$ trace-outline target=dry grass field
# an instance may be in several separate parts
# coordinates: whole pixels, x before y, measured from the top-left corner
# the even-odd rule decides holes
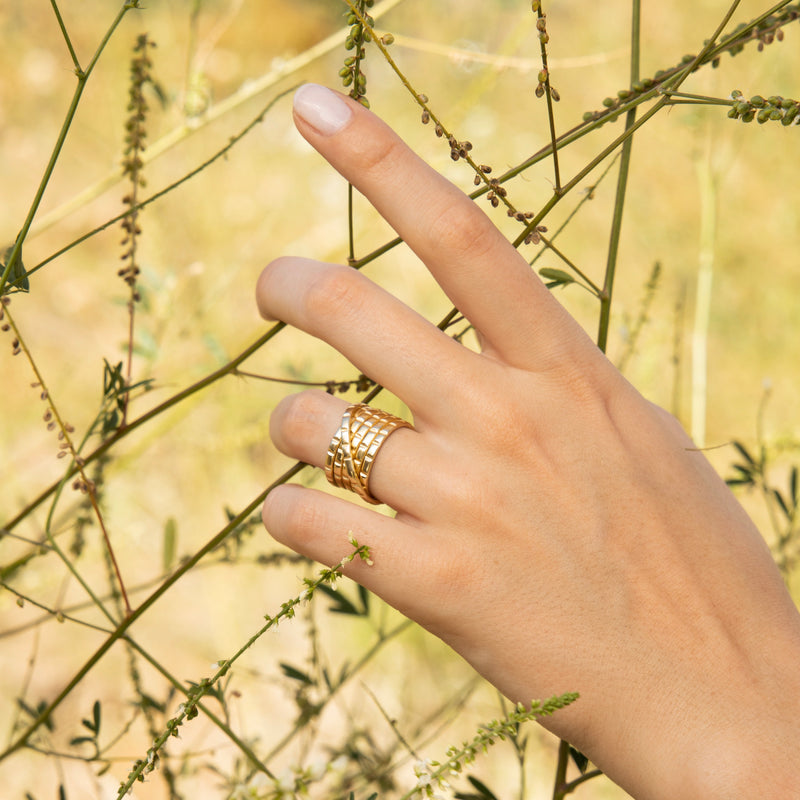
[[[49,427],[51,405],[88,455],[103,443],[96,421],[103,402],[104,366],[127,362],[129,289],[117,273],[123,265],[120,221],[59,252],[124,211],[130,185],[121,172],[133,45],[145,31],[153,43],[140,200],[160,191],[211,159],[264,114],[225,154],[140,212],[138,301],[136,305],[129,424],[162,407],[86,467],[98,480],[97,502],[133,609],[143,603],[292,465],[268,441],[269,411],[301,382],[353,381],[359,374],[338,355],[299,332],[282,330],[233,371],[228,365],[269,330],[255,310],[254,283],[264,263],[286,252],[340,263],[348,257],[347,186],[293,131],[290,90],[307,79],[339,87],[347,5],[339,0],[152,0],[124,14],[88,81],[22,251],[31,291],[12,295],[8,311],[20,332],[0,332],[0,752],[11,746],[106,640],[121,612],[98,519],[81,491],[54,491],[72,459],[58,457],[60,423]],[[728,120],[727,105],[675,104],[654,117],[634,138],[607,353],[643,393],[678,416],[725,477],[733,474],[734,440],[767,455],[766,489],[742,492],[742,499],[771,542],[788,529],[768,490],[786,492],[793,464],[800,464],[800,189],[800,127]],[[331,600],[319,595],[309,607],[255,641],[205,702],[222,726],[200,713],[167,742],[159,768],[132,789],[139,800],[291,797],[294,791],[252,770],[242,748],[251,748],[276,776],[321,762],[328,770],[307,787],[310,797],[400,797],[414,786],[413,755],[434,759],[504,712],[501,698],[445,647],[372,598],[368,615],[330,613]],[[318,569],[286,554],[260,527],[255,510],[151,604],[127,632],[135,647],[119,641],[88,671],[25,745],[0,761],[2,798],[110,798],[185,699],[176,688],[214,675],[213,664],[234,654]],[[390,52],[405,77],[458,137],[473,142],[473,157],[500,175],[550,142],[546,103],[534,94],[541,62],[534,15],[523,0],[377,0],[375,29],[395,35]],[[0,255],[13,243],[30,209],[75,91],[75,67],[50,1],[6,0],[0,7]],[[630,2],[545,2],[557,131],[567,132],[629,85]],[[800,21],[760,51],[757,41],[688,77],[680,91],[703,97],[800,96]],[[557,246],[596,283],[604,279],[618,164],[602,163],[545,220],[551,235],[580,207]],[[641,75],[652,76],[700,50],[729,7],[723,0],[643,5]],[[370,47],[364,64],[371,107],[467,192],[475,174],[420,119],[420,110],[376,48]],[[502,797],[551,798],[558,743],[531,724],[524,757],[520,741],[500,743],[475,763],[475,774]],[[436,322],[449,311],[447,300],[402,244],[363,267],[366,273]],[[86,67],[123,2],[58,3],[79,64]],[[517,207],[537,211],[552,197],[553,162],[546,158],[507,184]],[[623,131],[624,118],[583,135],[560,154],[561,173],[570,179]],[[387,224],[355,198],[356,257],[364,257],[393,238]],[[574,284],[553,291],[594,337],[598,328],[597,299]],[[627,796],[602,777],[576,788],[575,796],[594,800]],[[765,2],[743,0],[728,30],[765,12]],[[537,268],[566,269],[551,251],[523,250]],[[520,225],[479,199],[513,239]],[[324,486],[324,476],[306,468],[295,480]],[[353,673],[335,692],[324,682],[346,669]],[[357,587],[340,583],[340,591],[360,609]],[[103,720],[95,740],[90,725],[97,700]],[[661,267],[655,289],[647,289],[656,263]],[[477,791],[461,778],[457,791]],[[795,571],[786,574],[800,598]]]

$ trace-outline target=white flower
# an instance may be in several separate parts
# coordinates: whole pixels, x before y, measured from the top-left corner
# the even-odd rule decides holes
[[[310,781],[318,781],[322,779],[326,773],[329,765],[323,760],[317,760],[308,767],[306,773]]]
[[[424,760],[420,759],[415,762],[414,767],[414,772],[417,777],[429,774],[432,763],[428,760]]]
[[[275,783],[276,788],[280,793],[291,794],[295,791],[295,775],[293,771],[289,769],[285,769],[275,778]]]
[[[344,755],[339,755],[330,765],[330,770],[337,772],[344,772],[346,768],[348,763],[348,758]]]

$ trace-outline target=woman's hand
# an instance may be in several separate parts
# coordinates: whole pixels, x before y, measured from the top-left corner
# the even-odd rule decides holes
[[[392,433],[377,456],[369,489],[398,513],[394,519],[326,493],[295,486],[279,486],[268,496],[262,516],[276,539],[321,563],[334,564],[350,551],[348,532],[372,549],[373,566],[353,561],[345,572],[448,643],[509,698],[523,703],[575,690],[581,699],[544,723],[572,743],[636,798],[740,798],[758,795],[767,779],[775,797],[800,796],[800,621],[763,540],[721,480],[671,417],[645,400],[618,372],[540,282],[526,262],[472,201],[418,158],[384,123],[357,103],[321,87],[305,86],[295,96],[295,120],[302,135],[371,202],[422,260],[454,303],[478,330],[483,352],[470,352],[354,269],[284,256],[266,267],[258,282],[258,303],[263,316],[289,323],[334,345],[359,369],[400,397],[412,411],[415,428]],[[347,402],[320,392],[306,392],[284,399],[272,414],[271,431],[276,446],[286,454],[321,468]]]

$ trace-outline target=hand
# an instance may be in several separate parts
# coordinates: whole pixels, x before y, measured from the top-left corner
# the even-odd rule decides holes
[[[295,550],[330,566],[349,552],[348,531],[372,550],[374,565],[353,562],[345,572],[444,640],[508,697],[523,702],[577,690],[581,699],[544,723],[577,747],[636,798],[754,797],[768,778],[775,797],[799,796],[800,684],[800,620],[762,539],[727,488],[671,417],[645,400],[615,369],[541,283],[529,266],[472,201],[418,158],[384,123],[357,103],[320,87],[306,86],[295,97],[295,121],[302,135],[368,199],[423,261],[455,305],[479,331],[481,354],[463,347],[354,269],[288,257],[271,262],[259,278],[257,298],[263,316],[284,321],[327,341],[408,405],[416,428],[393,432],[380,451],[371,476],[371,492],[398,512],[394,519],[329,494],[295,486],[280,486],[268,496],[262,516],[271,535]],[[320,392],[305,392],[282,400],[271,417],[271,435],[281,452],[319,467],[348,403]]]

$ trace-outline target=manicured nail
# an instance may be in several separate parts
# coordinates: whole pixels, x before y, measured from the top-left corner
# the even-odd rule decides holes
[[[318,132],[323,135],[333,135],[342,129],[352,117],[352,111],[339,95],[324,87],[314,84],[304,84],[295,92],[293,104],[295,112]]]

